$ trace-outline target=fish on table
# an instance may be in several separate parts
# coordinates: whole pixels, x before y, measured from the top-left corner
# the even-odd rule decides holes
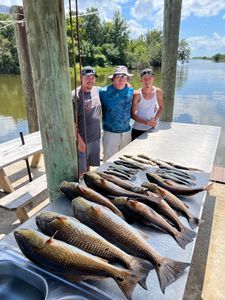
[[[189,196],[194,195],[200,192],[204,191],[208,191],[212,189],[213,185],[213,183],[209,183],[206,185],[201,187],[195,188],[187,187],[182,185],[176,184],[168,180],[166,180],[162,178],[158,175],[154,173],[146,173],[146,176],[149,181],[155,183],[161,187],[167,190],[176,195],[184,195]]]
[[[135,287],[142,277],[142,274],[136,274],[133,270],[123,269],[117,267],[110,264],[101,258],[97,257],[82,250],[76,247],[55,239],[35,230],[27,229],[19,229],[14,231],[14,234],[16,241],[23,254],[32,261],[45,269],[74,282],[89,279],[102,279],[110,277],[115,280],[127,299],[132,299],[132,293]]]
[[[149,263],[144,260],[130,255],[120,249],[109,242],[101,236],[96,232],[84,224],[79,221],[78,219],[50,211],[40,212],[36,217],[36,223],[41,232],[49,236],[54,236],[55,239],[60,240],[77,247],[87,252],[105,259],[111,262],[120,262],[128,268],[133,270],[143,275],[145,280],[151,267]],[[142,286],[146,288],[145,284],[141,282]]]
[[[65,195],[71,199],[72,199],[78,196],[81,196],[91,201],[93,201],[100,204],[105,206],[112,210],[116,215],[117,213],[120,217],[124,218],[124,217],[120,210],[108,199],[104,196],[97,192],[85,186],[80,184],[81,183],[63,181],[60,185],[60,189]]]
[[[79,197],[72,200],[73,211],[76,218],[77,218],[83,223],[92,228],[109,241],[122,249],[126,252],[149,261],[153,264],[157,274],[162,292],[164,293],[167,286],[171,284],[182,275],[184,271],[190,264],[173,260],[163,256],[153,249],[147,241],[143,239],[137,231],[125,221],[114,214],[107,208],[87,200],[81,197]]]
[[[196,216],[193,216],[189,209],[189,207],[182,201],[179,198],[169,191],[161,187],[154,183],[146,182],[141,185],[146,188],[147,188],[152,192],[156,193],[162,196],[167,203],[173,208],[182,214],[188,221],[191,228],[193,229],[197,227],[199,225],[200,221]]]
[[[168,222],[160,215],[155,211],[151,208],[143,203],[124,197],[117,197],[111,200],[116,206],[122,210],[125,215],[127,214],[137,220],[143,224],[156,227],[171,235],[175,240],[181,248],[185,249],[186,245],[193,241],[194,240],[185,233],[186,232],[180,231],[179,231]]]

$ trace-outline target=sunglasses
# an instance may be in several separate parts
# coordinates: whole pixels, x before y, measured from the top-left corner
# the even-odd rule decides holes
[[[113,77],[118,78],[127,78],[128,76],[124,74],[117,74]]]
[[[151,75],[151,77],[154,77],[154,73],[153,73],[150,71],[146,71],[142,73],[141,76],[142,77],[145,75]]]

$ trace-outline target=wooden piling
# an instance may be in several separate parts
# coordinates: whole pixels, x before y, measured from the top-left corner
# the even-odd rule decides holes
[[[173,120],[174,98],[175,93],[176,75],[176,69],[178,54],[179,35],[182,0],[164,0],[164,13],[163,36],[163,40],[162,63],[162,69],[161,73],[162,87],[164,95],[165,108],[160,120],[170,122]]]
[[[53,201],[61,195],[59,185],[63,180],[74,181],[78,179],[77,153],[75,136],[71,95],[71,88],[69,70],[64,4],[64,0],[38,0],[23,0],[27,35],[30,55],[33,77],[35,84],[35,88],[43,150],[46,170],[47,182],[50,200]]]
[[[31,133],[39,130],[37,109],[35,93],[32,73],[28,47],[25,23],[21,22],[24,18],[24,12],[22,6],[12,6],[11,9],[12,16],[15,21],[17,21],[14,26],[16,41],[18,55],[21,74],[22,85],[23,87],[23,92],[25,103],[29,132]]]

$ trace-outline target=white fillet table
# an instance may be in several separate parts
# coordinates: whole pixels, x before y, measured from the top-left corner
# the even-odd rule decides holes
[[[123,154],[130,154],[134,155],[142,153],[154,158],[171,161],[190,167],[201,169],[204,172],[197,172],[197,186],[205,185],[208,181],[213,165],[220,133],[220,127],[186,124],[161,122],[158,127],[152,132],[145,133],[140,137],[128,145],[112,157],[98,169],[105,169],[115,160]],[[189,272],[189,268],[187,268],[182,276],[167,288],[164,295],[161,291],[155,270],[150,272],[147,280],[148,292],[139,286],[134,289],[132,300],[164,300],[182,300],[185,291],[185,287]],[[196,239],[191,243],[187,245],[185,250],[179,247],[171,236],[153,229],[146,230],[146,227],[141,229],[150,236],[148,240],[152,247],[157,250],[160,254],[175,260],[191,263]],[[111,279],[107,279],[103,281],[90,281],[88,282],[103,291],[113,300],[122,300],[126,299],[115,282]],[[189,206],[192,213],[200,218],[206,197],[206,192],[202,192],[194,196],[187,198],[186,202]],[[52,210],[69,215],[72,215],[71,205],[69,200],[63,197],[50,204],[43,210]],[[36,229],[34,216],[22,225],[23,228],[31,228]],[[147,181],[145,175],[145,171],[140,171],[135,183],[140,184],[144,181]],[[14,247],[16,245],[12,232],[3,241]],[[188,226],[186,219],[180,217],[183,224]]]

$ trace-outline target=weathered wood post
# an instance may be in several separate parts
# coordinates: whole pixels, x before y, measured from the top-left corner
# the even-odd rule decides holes
[[[164,93],[165,108],[163,113],[160,119],[164,121],[171,122],[173,118],[174,98],[175,93],[176,75],[177,56],[178,52],[179,36],[180,21],[182,4],[182,0],[164,0],[164,13],[163,36],[162,66],[161,75],[163,93]]]
[[[30,60],[29,53],[25,23],[21,22],[20,23],[16,23],[14,27],[15,31],[16,42],[19,61],[20,67],[22,84],[23,88],[23,93],[25,102],[26,112],[28,124],[29,132],[31,133],[39,130],[38,122],[38,118],[35,94],[34,87]],[[15,21],[22,21],[24,18],[24,12],[22,6],[12,6],[11,9],[12,16]]]
[[[77,154],[74,130],[73,113],[71,95],[71,90],[69,70],[65,15],[64,10],[64,0],[23,0],[28,42],[36,95],[39,116],[39,120],[47,178],[47,183],[51,202],[60,196],[59,184],[64,180],[74,181],[78,179]]]

